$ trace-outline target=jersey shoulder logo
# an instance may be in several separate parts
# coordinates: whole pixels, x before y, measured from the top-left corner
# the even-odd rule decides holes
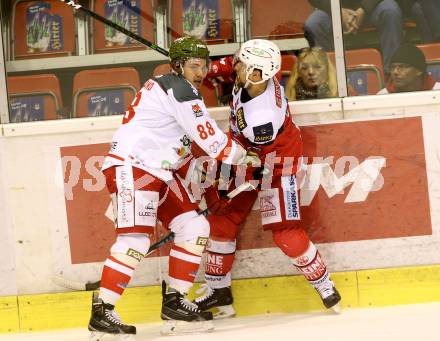
[[[199,117],[203,116],[203,112],[200,106],[198,105],[200,104],[192,104],[191,107],[192,105],[192,110],[196,118]]]
[[[254,142],[258,143],[262,143],[271,141],[273,137],[274,133],[273,125],[270,122],[265,124],[258,126],[253,127],[254,138]]]
[[[236,124],[240,131],[244,130],[247,126],[247,123],[244,116],[244,112],[242,107],[240,107],[235,113]]]

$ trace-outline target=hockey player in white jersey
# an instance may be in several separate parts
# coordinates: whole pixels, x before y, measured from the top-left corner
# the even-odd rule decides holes
[[[211,227],[211,232],[207,248],[207,260],[205,269],[206,289],[205,293],[194,301],[202,311],[215,311],[217,317],[227,317],[235,314],[232,304],[233,300],[231,289],[231,270],[235,255],[237,234],[240,226],[250,212],[255,200],[259,199],[263,230],[271,231],[275,243],[316,290],[327,308],[336,307],[341,298],[330,277],[325,264],[315,246],[309,239],[307,233],[299,227],[300,213],[297,172],[301,167],[301,161],[303,145],[299,128],[293,123],[283,88],[274,77],[280,68],[281,58],[279,49],[272,41],[255,39],[244,43],[236,55],[233,66],[236,76],[230,120],[230,134],[249,151],[257,153],[266,169],[266,174],[260,182],[260,189],[241,193],[231,201],[223,202],[218,190],[214,187],[205,193],[205,198],[212,214],[207,217]]]
[[[162,333],[169,334],[191,331],[207,331],[212,329],[212,313],[203,312],[185,298],[194,281],[209,234],[209,224],[204,216],[196,213],[197,206],[187,193],[174,171],[189,153],[191,142],[196,144],[211,157],[227,164],[247,163],[249,158],[243,148],[220,130],[213,119],[209,115],[198,90],[208,70],[209,52],[206,45],[200,40],[189,37],[182,37],[173,42],[169,52],[173,73],[149,79],[137,94],[124,116],[122,125],[114,134],[110,150],[104,161],[103,170],[113,203],[117,238],[110,251],[110,255],[104,264],[99,295],[93,298],[92,313],[88,328],[92,331],[91,340],[100,340],[101,334],[136,334],[135,326],[124,324],[115,312],[114,307],[130,280],[136,267],[144,257],[150,245],[150,236],[153,232],[157,219],[167,228],[174,232],[175,236],[169,259],[169,287],[162,285],[163,300],[161,318],[166,321]]]

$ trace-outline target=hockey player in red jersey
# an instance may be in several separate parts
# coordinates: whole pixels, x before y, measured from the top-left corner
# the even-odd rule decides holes
[[[212,313],[203,312],[184,297],[192,286],[209,234],[209,224],[204,216],[196,214],[197,205],[184,188],[175,171],[184,158],[188,155],[191,142],[195,143],[212,158],[228,164],[248,163],[247,151],[221,131],[209,115],[198,90],[208,71],[209,51],[202,41],[189,37],[182,37],[173,42],[170,48],[170,62],[174,72],[148,80],[136,96],[123,118],[123,124],[114,134],[110,150],[105,159],[103,169],[114,207],[117,238],[104,265],[99,296],[93,299],[92,314],[88,328],[92,332],[91,340],[101,340],[101,334],[136,334],[136,327],[122,323],[113,308],[130,281],[135,269],[146,253],[150,244],[150,237],[158,218],[164,226],[174,232],[175,236],[169,259],[169,288],[164,283],[162,289],[163,299],[161,316],[166,322],[163,329],[163,334],[171,334],[190,329],[194,331],[207,331],[212,329]]]
[[[340,296],[329,276],[326,266],[314,244],[310,241],[307,234],[298,224],[301,217],[297,175],[300,169],[303,145],[299,128],[293,123],[284,91],[274,76],[280,68],[281,58],[279,49],[275,44],[267,40],[254,39],[244,43],[236,55],[233,66],[236,76],[230,119],[230,135],[248,150],[258,154],[265,168],[264,175],[259,184],[260,189],[244,192],[229,202],[223,202],[217,188],[213,187],[205,192],[205,198],[211,213],[208,217],[211,228],[207,249],[207,260],[205,269],[206,289],[205,294],[193,300],[202,311],[214,310],[219,318],[235,315],[232,305],[233,299],[231,292],[231,270],[235,255],[237,234],[239,227],[245,220],[257,198],[260,204],[261,220],[264,230],[271,231],[275,243],[316,290],[327,308],[337,307]]]

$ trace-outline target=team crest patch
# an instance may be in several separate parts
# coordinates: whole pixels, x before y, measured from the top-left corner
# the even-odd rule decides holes
[[[192,110],[195,115],[195,117],[199,117],[203,116],[203,112],[200,106],[198,105],[200,104],[193,104],[192,106]]]
[[[281,214],[279,198],[279,192],[277,188],[273,189],[265,190],[259,193],[259,197],[260,211],[263,225],[281,222]]]

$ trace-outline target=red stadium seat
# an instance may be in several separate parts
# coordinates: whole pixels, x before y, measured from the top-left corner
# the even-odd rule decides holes
[[[134,33],[152,42],[155,42],[154,31],[154,20],[152,3],[150,0],[136,1],[132,1],[126,0],[122,1],[100,0],[94,0],[92,3],[93,9],[96,13],[124,27]],[[92,49],[93,53],[117,52],[142,49],[148,48],[147,47],[133,40],[117,30],[107,26],[97,20],[93,20]]]
[[[293,68],[296,62],[296,58],[294,55],[290,54],[286,55],[287,54],[282,54],[281,57],[282,57],[281,70],[281,79],[280,81],[281,85],[286,86],[286,84],[288,80],[291,75]]]
[[[248,0],[248,9],[251,38],[283,39],[299,37],[303,37],[304,33],[304,23],[313,10],[313,9],[307,0],[279,0],[275,2],[264,0]]]
[[[165,64],[161,64],[155,67],[153,71],[153,76],[156,76],[169,73],[172,71],[171,66],[169,63],[163,63]]]
[[[428,66],[428,72],[436,81],[440,82],[440,43],[431,43],[433,44],[419,45],[418,46],[423,52],[426,58]]]
[[[61,2],[56,0],[33,1],[29,0],[18,0],[13,3],[12,14],[12,34],[11,32],[12,59],[38,58],[66,56],[74,55],[76,51],[75,26],[73,12],[72,8]]]
[[[375,49],[367,49],[349,50],[345,51],[345,57],[347,72],[347,78],[349,83],[358,95],[370,95],[377,94],[378,91],[384,87],[384,81],[382,59],[379,51]],[[328,52],[328,56],[333,63],[335,63],[335,57],[333,52]]]
[[[57,118],[57,114],[62,107],[62,101],[59,80],[54,74],[43,74],[41,75],[15,76],[11,76],[7,78],[8,93],[10,101],[10,123],[44,120],[51,120]]]
[[[123,113],[132,101],[140,87],[139,76],[135,68],[128,67],[120,68],[86,70],[80,71],[75,75],[73,83],[73,117],[104,116]]]
[[[440,60],[440,43],[433,43],[431,44],[417,45],[417,47],[421,49],[423,52],[427,61],[438,60]]]
[[[208,1],[202,0],[175,0],[169,2],[169,18],[171,38],[173,40],[185,34],[194,36],[203,40],[208,44],[233,42],[233,26],[232,0],[212,0]]]

